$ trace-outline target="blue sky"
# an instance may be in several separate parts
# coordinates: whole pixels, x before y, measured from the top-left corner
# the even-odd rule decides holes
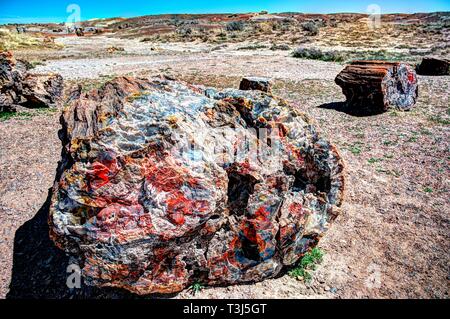
[[[0,0],[0,23],[57,22],[64,22],[70,14],[65,11],[69,4],[77,4],[80,8],[81,19],[85,20],[95,18],[139,16],[149,14],[174,13],[217,13],[254,12],[265,10],[272,12],[284,12],[289,11],[313,13],[359,12],[366,12],[367,5],[378,4],[381,8],[383,13],[408,13],[419,12],[450,11],[450,0],[399,0],[395,1],[389,0],[347,0],[343,1],[335,0],[146,0],[76,0],[66,1],[48,0],[30,1]]]

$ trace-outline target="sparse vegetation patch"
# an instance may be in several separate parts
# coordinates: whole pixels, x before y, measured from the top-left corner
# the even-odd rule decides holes
[[[309,282],[312,278],[312,272],[316,269],[318,264],[322,263],[324,252],[320,248],[316,247],[310,251],[305,254],[298,265],[293,269],[289,272],[289,276],[297,279],[302,281]]]
[[[298,48],[293,52],[292,56],[296,58],[319,60],[330,62],[330,61],[335,62],[343,62],[345,59],[343,55],[339,52],[335,51],[323,51],[319,49],[313,48]]]

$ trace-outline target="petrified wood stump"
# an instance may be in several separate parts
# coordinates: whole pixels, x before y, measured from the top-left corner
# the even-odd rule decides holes
[[[63,113],[61,137],[63,150],[54,187],[49,217],[50,235],[58,247],[74,255],[78,261],[86,283],[91,285],[120,287],[139,294],[178,292],[196,281],[211,285],[253,282],[276,276],[285,267],[291,266],[322,237],[339,211],[344,189],[343,163],[335,147],[318,133],[309,119],[282,100],[262,92],[233,90],[217,91],[162,78],[134,79],[121,77],[105,84],[101,89],[82,94],[79,90],[70,95],[72,101]]]
[[[418,86],[416,73],[409,65],[395,62],[375,61],[355,61],[349,65],[336,77],[335,82],[342,88],[343,92],[347,99],[347,106],[357,112],[366,113],[379,113],[385,111],[390,107],[394,107],[400,110],[408,110],[414,106],[418,97]]]
[[[423,75],[439,76],[440,75],[450,75],[450,59],[441,58],[433,57],[425,57],[417,68],[417,70],[418,74]]]

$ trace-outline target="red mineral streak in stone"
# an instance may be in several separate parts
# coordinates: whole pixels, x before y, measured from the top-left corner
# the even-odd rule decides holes
[[[208,211],[209,205],[206,200],[192,200],[187,198],[181,189],[183,185],[193,189],[200,187],[199,181],[195,178],[188,176],[186,171],[184,171],[178,167],[167,166],[170,164],[163,163],[158,164],[149,159],[146,164],[145,172],[147,181],[159,191],[169,192],[166,202],[167,206],[167,213],[170,220],[177,225],[183,225],[185,222],[185,216]]]
[[[235,236],[231,242],[229,246],[230,249],[223,255],[223,259],[228,261],[234,266],[238,268],[240,268],[242,266],[236,259],[236,251],[240,249],[241,249],[241,243],[238,236]]]
[[[270,216],[270,212],[267,210],[265,206],[261,206],[255,213],[255,218],[258,219],[263,220],[267,220],[267,216],[268,217]]]
[[[303,210],[303,208],[301,204],[299,203],[293,202],[295,203],[291,203],[289,207],[289,212],[293,214],[298,215],[302,214]]]
[[[251,174],[251,165],[248,159],[247,159],[243,162],[239,163],[235,163],[235,166],[234,164],[233,168],[236,172],[237,173],[241,175],[246,175]]]
[[[92,164],[92,169],[86,173],[88,184],[91,190],[95,190],[109,183],[111,177],[112,177],[119,171],[119,167],[115,158],[108,160],[104,160],[101,162],[97,161]]]
[[[278,126],[279,130],[278,128],[278,133],[280,138],[284,138],[287,135],[288,131],[288,130],[283,124],[279,123]]]
[[[95,225],[99,230],[99,236],[103,239],[116,235],[120,242],[126,242],[128,237],[147,235],[153,233],[153,227],[151,217],[148,213],[146,213],[141,205],[137,205],[127,206],[118,204],[114,204],[101,210],[97,215]]]
[[[304,165],[304,158],[302,152],[294,145],[291,142],[287,141],[286,137],[287,131],[286,132],[286,133],[281,134],[284,136],[280,136],[280,139],[283,145],[287,151],[291,156],[295,157],[297,161],[297,165],[300,167]],[[279,131],[282,132],[282,130]]]
[[[169,199],[167,200],[168,212],[169,217],[172,221],[178,225],[184,224],[185,220],[185,215],[193,215],[194,212],[204,212],[208,210],[209,206],[207,201],[197,200],[190,200],[186,198],[184,194],[180,191],[176,191],[171,194]]]
[[[416,79],[415,75],[411,72],[408,72],[408,81],[411,83],[415,83]]]

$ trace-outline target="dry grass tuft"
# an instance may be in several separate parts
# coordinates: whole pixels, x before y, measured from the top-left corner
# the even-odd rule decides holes
[[[61,45],[50,42],[44,41],[44,39],[38,38],[30,35],[14,33],[9,30],[4,28],[0,28],[0,50],[15,50],[25,48],[53,48],[57,49],[62,47]]]

